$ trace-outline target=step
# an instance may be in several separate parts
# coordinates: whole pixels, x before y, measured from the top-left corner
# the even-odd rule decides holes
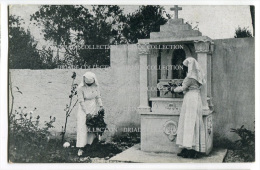
[[[122,162],[143,163],[222,163],[226,155],[227,151],[227,149],[223,149],[213,148],[212,152],[209,155],[201,157],[202,158],[195,159],[183,158],[176,155],[178,154],[166,153],[146,152],[142,151],[140,148],[140,144],[138,144],[120,153],[113,157],[108,160],[112,163],[113,162]]]
[[[183,24],[184,20],[180,18],[178,19],[169,19],[167,23],[171,25],[178,25]]]
[[[188,24],[176,25],[164,24],[166,25],[161,25],[160,28],[160,32],[172,32],[179,31],[188,30],[192,30],[192,26]]]

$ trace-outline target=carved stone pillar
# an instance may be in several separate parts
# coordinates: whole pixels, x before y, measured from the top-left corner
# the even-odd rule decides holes
[[[150,49],[150,52],[148,60],[148,74],[149,90],[148,88],[149,93],[148,97],[150,98],[151,97],[157,97],[157,85],[158,81],[157,74],[157,65],[158,51],[160,50],[156,49]]]
[[[197,54],[197,58],[199,65],[200,63],[201,68],[205,75],[206,83],[202,86],[201,90],[201,94],[202,100],[203,110],[209,110],[208,100],[209,102],[211,98],[211,51],[211,41],[207,40],[208,41],[194,41],[195,51]]]
[[[150,108],[148,102],[148,69],[147,69],[149,50],[147,44],[138,44],[139,57],[140,61],[140,104],[138,108],[138,109],[140,113],[145,112],[150,112]]]

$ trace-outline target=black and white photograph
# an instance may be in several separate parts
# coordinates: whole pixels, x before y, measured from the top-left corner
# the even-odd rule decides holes
[[[7,5],[8,23],[8,114],[8,141],[8,164],[27,163],[184,163],[255,163],[255,35],[260,33],[255,28],[255,5],[249,5],[161,5],[158,1],[158,5],[84,4],[17,4]]]

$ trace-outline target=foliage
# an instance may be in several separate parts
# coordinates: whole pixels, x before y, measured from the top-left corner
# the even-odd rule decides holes
[[[63,64],[67,65],[82,66],[87,65],[91,67],[103,65],[110,65],[110,49],[87,49],[83,46],[90,45],[106,45],[117,44],[136,43],[141,38],[149,38],[150,31],[159,31],[159,27],[167,21],[162,15],[163,8],[159,6],[141,6],[135,13],[124,15],[122,9],[116,5],[95,5],[91,6],[77,5],[42,5],[38,11],[31,15],[31,19],[34,23],[34,24],[44,28],[43,29],[45,40],[49,40],[54,42],[58,48],[65,50],[65,52]]]
[[[65,123],[64,128],[62,125],[62,130],[61,134],[62,138],[62,144],[64,141],[65,135],[68,121],[68,117],[69,117],[72,111],[78,102],[78,98],[76,101],[75,100],[73,105],[73,99],[76,95],[77,97],[77,89],[76,91],[78,84],[75,84],[74,82],[76,78],[76,74],[74,71],[71,77],[72,78],[71,91],[71,92],[69,96],[69,104],[67,104],[65,110],[64,108],[65,114]]]
[[[252,37],[252,32],[251,34],[250,30],[248,30],[248,28],[243,27],[245,28],[238,27],[235,31],[235,35],[234,38],[241,38]]]
[[[21,22],[23,22],[23,20],[19,17],[13,16],[15,15],[10,15],[9,18],[9,24],[8,22],[9,30],[9,51],[8,55],[9,59],[9,68],[14,69],[38,69],[49,68],[53,68],[53,66],[43,60],[40,53],[36,47],[37,46],[37,42],[35,41],[33,36],[31,35],[30,31],[26,30],[21,26]],[[52,61],[51,64],[53,64]]]
[[[150,38],[150,32],[159,32],[160,30],[160,25],[166,24],[167,20],[167,19],[163,17],[164,8],[158,5],[154,6],[155,5],[149,5],[145,6],[140,6],[138,10],[131,14],[129,14],[125,17],[127,18],[126,22],[123,27],[122,33],[126,38],[129,43],[137,43],[139,38],[140,39]]]
[[[40,68],[45,69],[52,69],[57,68],[57,67],[61,62],[61,60],[57,57],[59,56],[54,57],[54,51],[49,47],[48,49],[44,49],[47,47],[43,46],[43,49],[39,50],[38,50],[42,63],[42,67]]]
[[[29,162],[32,160],[38,162],[43,159],[46,147],[48,143],[50,133],[49,129],[54,127],[53,124],[55,121],[55,117],[52,118],[50,115],[50,121],[45,121],[43,128],[39,126],[40,118],[39,114],[34,120],[33,115],[36,108],[32,111],[28,112],[25,111],[26,107],[23,108],[19,107],[19,111],[15,110],[15,112],[10,114],[9,119],[9,160],[12,162]]]
[[[80,5],[42,5],[39,10],[31,16],[31,20],[37,21],[34,23],[44,27],[43,31],[45,39],[53,41],[56,45],[65,50],[65,60],[73,62],[70,64],[81,66],[85,64],[92,65],[109,65],[109,50],[91,50],[82,48],[82,46],[87,45],[108,45],[116,32],[111,31],[113,30],[112,26],[117,24],[122,16],[123,18],[122,11],[118,6],[114,5],[100,5],[98,6],[94,5],[90,11],[86,6]]]
[[[255,159],[255,131],[252,131],[245,128],[243,124],[241,127],[236,129],[232,128],[231,131],[232,132],[237,134],[240,138],[241,139],[234,141],[238,149],[239,147],[239,153],[241,156],[245,161],[246,162],[253,162]]]
[[[170,82],[166,82],[168,83],[163,85],[158,84],[157,87],[158,90],[163,90],[164,92],[165,90],[164,95],[166,95],[170,92],[172,94],[182,95],[181,96],[184,94],[182,92],[176,93],[178,92],[174,92],[174,89],[181,85],[181,84],[177,82],[169,81]]]
[[[169,93],[170,91],[173,95],[174,91],[173,92],[172,87],[174,90],[177,86],[177,85],[171,82],[167,82],[169,83],[166,85],[164,85],[162,86],[168,90],[163,94],[165,95]]]
[[[22,28],[20,22],[23,20],[19,17],[16,17],[12,15],[10,16],[9,17],[9,67],[12,69],[16,68],[17,69],[25,69],[29,68],[33,69],[38,68],[40,64],[41,66],[41,61],[40,56],[36,49],[37,44],[34,40],[32,36],[29,31],[26,31]]]
[[[82,149],[84,150],[83,155],[84,156],[86,157],[87,156],[92,158],[97,157],[101,158],[105,158],[109,157],[109,158],[121,152],[122,152],[122,150],[118,145],[117,143],[105,142],[98,142],[97,138],[95,138],[95,139],[91,145],[87,145]]]
[[[107,125],[104,121],[104,115],[105,113],[103,108],[102,110],[98,111],[98,113],[96,115],[92,116],[91,114],[87,114],[86,120],[86,124],[89,130],[92,131],[98,135],[102,135],[103,133],[106,129]]]

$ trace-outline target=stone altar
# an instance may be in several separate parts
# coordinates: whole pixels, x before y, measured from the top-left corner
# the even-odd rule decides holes
[[[178,64],[180,65],[185,58],[189,57],[193,57],[198,61],[206,76],[206,84],[201,88],[201,92],[203,108],[203,119],[206,130],[206,154],[209,154],[213,146],[213,135],[212,116],[213,108],[211,92],[211,56],[214,45],[211,39],[206,36],[202,36],[201,32],[197,30],[193,30],[189,24],[183,22],[183,19],[171,19],[164,25],[160,25],[160,32],[150,32],[150,39],[141,39],[138,41],[140,62],[140,106],[137,108],[141,116],[141,150],[149,152],[159,152],[178,153],[180,150],[175,142],[178,125],[179,116],[181,109],[183,97],[182,95],[174,96],[170,94],[164,95],[161,91],[156,88],[159,84],[178,79],[180,81],[185,78],[186,74],[185,70],[174,70]],[[158,68],[156,69],[146,69],[148,68]]]

